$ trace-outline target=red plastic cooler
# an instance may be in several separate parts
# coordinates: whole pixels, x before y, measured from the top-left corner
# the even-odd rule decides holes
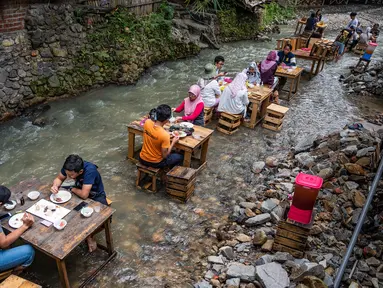
[[[320,177],[306,174],[302,173],[299,173],[295,181],[295,190],[292,202],[292,205],[288,214],[288,218],[295,221],[300,223],[307,224],[311,222],[312,214],[316,199],[318,195],[320,189],[323,183],[323,179]]]

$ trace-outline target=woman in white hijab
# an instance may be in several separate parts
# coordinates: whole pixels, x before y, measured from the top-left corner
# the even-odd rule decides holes
[[[238,74],[235,78],[232,83],[231,82],[222,93],[220,102],[218,108],[218,112],[224,112],[232,114],[239,114],[246,115],[246,108],[249,103],[249,99],[248,98],[246,85],[247,75],[243,72]]]
[[[260,84],[261,80],[260,73],[257,65],[255,62],[251,62],[248,68],[243,70],[242,73],[246,74],[248,78],[249,83],[254,84]]]

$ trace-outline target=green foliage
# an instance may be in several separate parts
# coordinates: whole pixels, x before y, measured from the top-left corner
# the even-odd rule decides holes
[[[295,13],[293,5],[286,8],[285,8],[281,6],[277,3],[273,2],[265,6],[262,19],[262,23],[264,26],[272,24],[276,22],[277,21],[279,21],[287,19],[291,19],[295,17]]]
[[[229,9],[231,10],[219,11],[217,14],[219,21],[221,32],[221,36],[225,38],[244,39],[248,39],[252,37],[258,30],[258,24],[257,17],[253,14],[242,10],[238,12],[237,9]]]
[[[221,6],[220,1],[218,0],[186,0],[185,2],[189,8],[190,7],[195,12],[203,14],[207,12],[208,10],[213,9],[217,12],[217,11],[222,9]]]

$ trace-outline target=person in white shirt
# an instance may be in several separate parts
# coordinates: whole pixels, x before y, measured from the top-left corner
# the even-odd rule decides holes
[[[359,26],[359,22],[357,18],[356,19],[357,14],[356,12],[352,12],[351,14],[350,12],[350,17],[351,19],[347,26],[344,28],[350,31],[352,26],[356,28],[355,29]]]
[[[208,108],[217,107],[219,103],[219,98],[221,95],[221,91],[218,82],[215,78],[216,74],[215,68],[213,64],[208,64],[206,65],[205,66],[205,73],[204,77],[199,80],[197,84],[200,86],[202,99],[204,103],[204,106]]]
[[[229,84],[223,92],[221,98],[218,108],[218,112],[225,112],[231,114],[242,114],[244,117],[246,114],[246,109],[249,102],[247,90],[246,85],[247,75],[243,73],[239,73],[235,78],[232,83]]]

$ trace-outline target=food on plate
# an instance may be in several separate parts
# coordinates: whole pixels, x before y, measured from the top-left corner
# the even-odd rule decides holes
[[[62,202],[63,201],[62,198],[58,197],[55,197],[55,200],[58,202]]]
[[[40,211],[40,207],[37,203],[35,206],[35,210],[38,211]]]
[[[48,207],[46,206],[45,205],[44,212],[44,213],[48,211]]]
[[[59,226],[61,227],[65,226],[65,222],[64,221],[60,221],[60,225]]]

